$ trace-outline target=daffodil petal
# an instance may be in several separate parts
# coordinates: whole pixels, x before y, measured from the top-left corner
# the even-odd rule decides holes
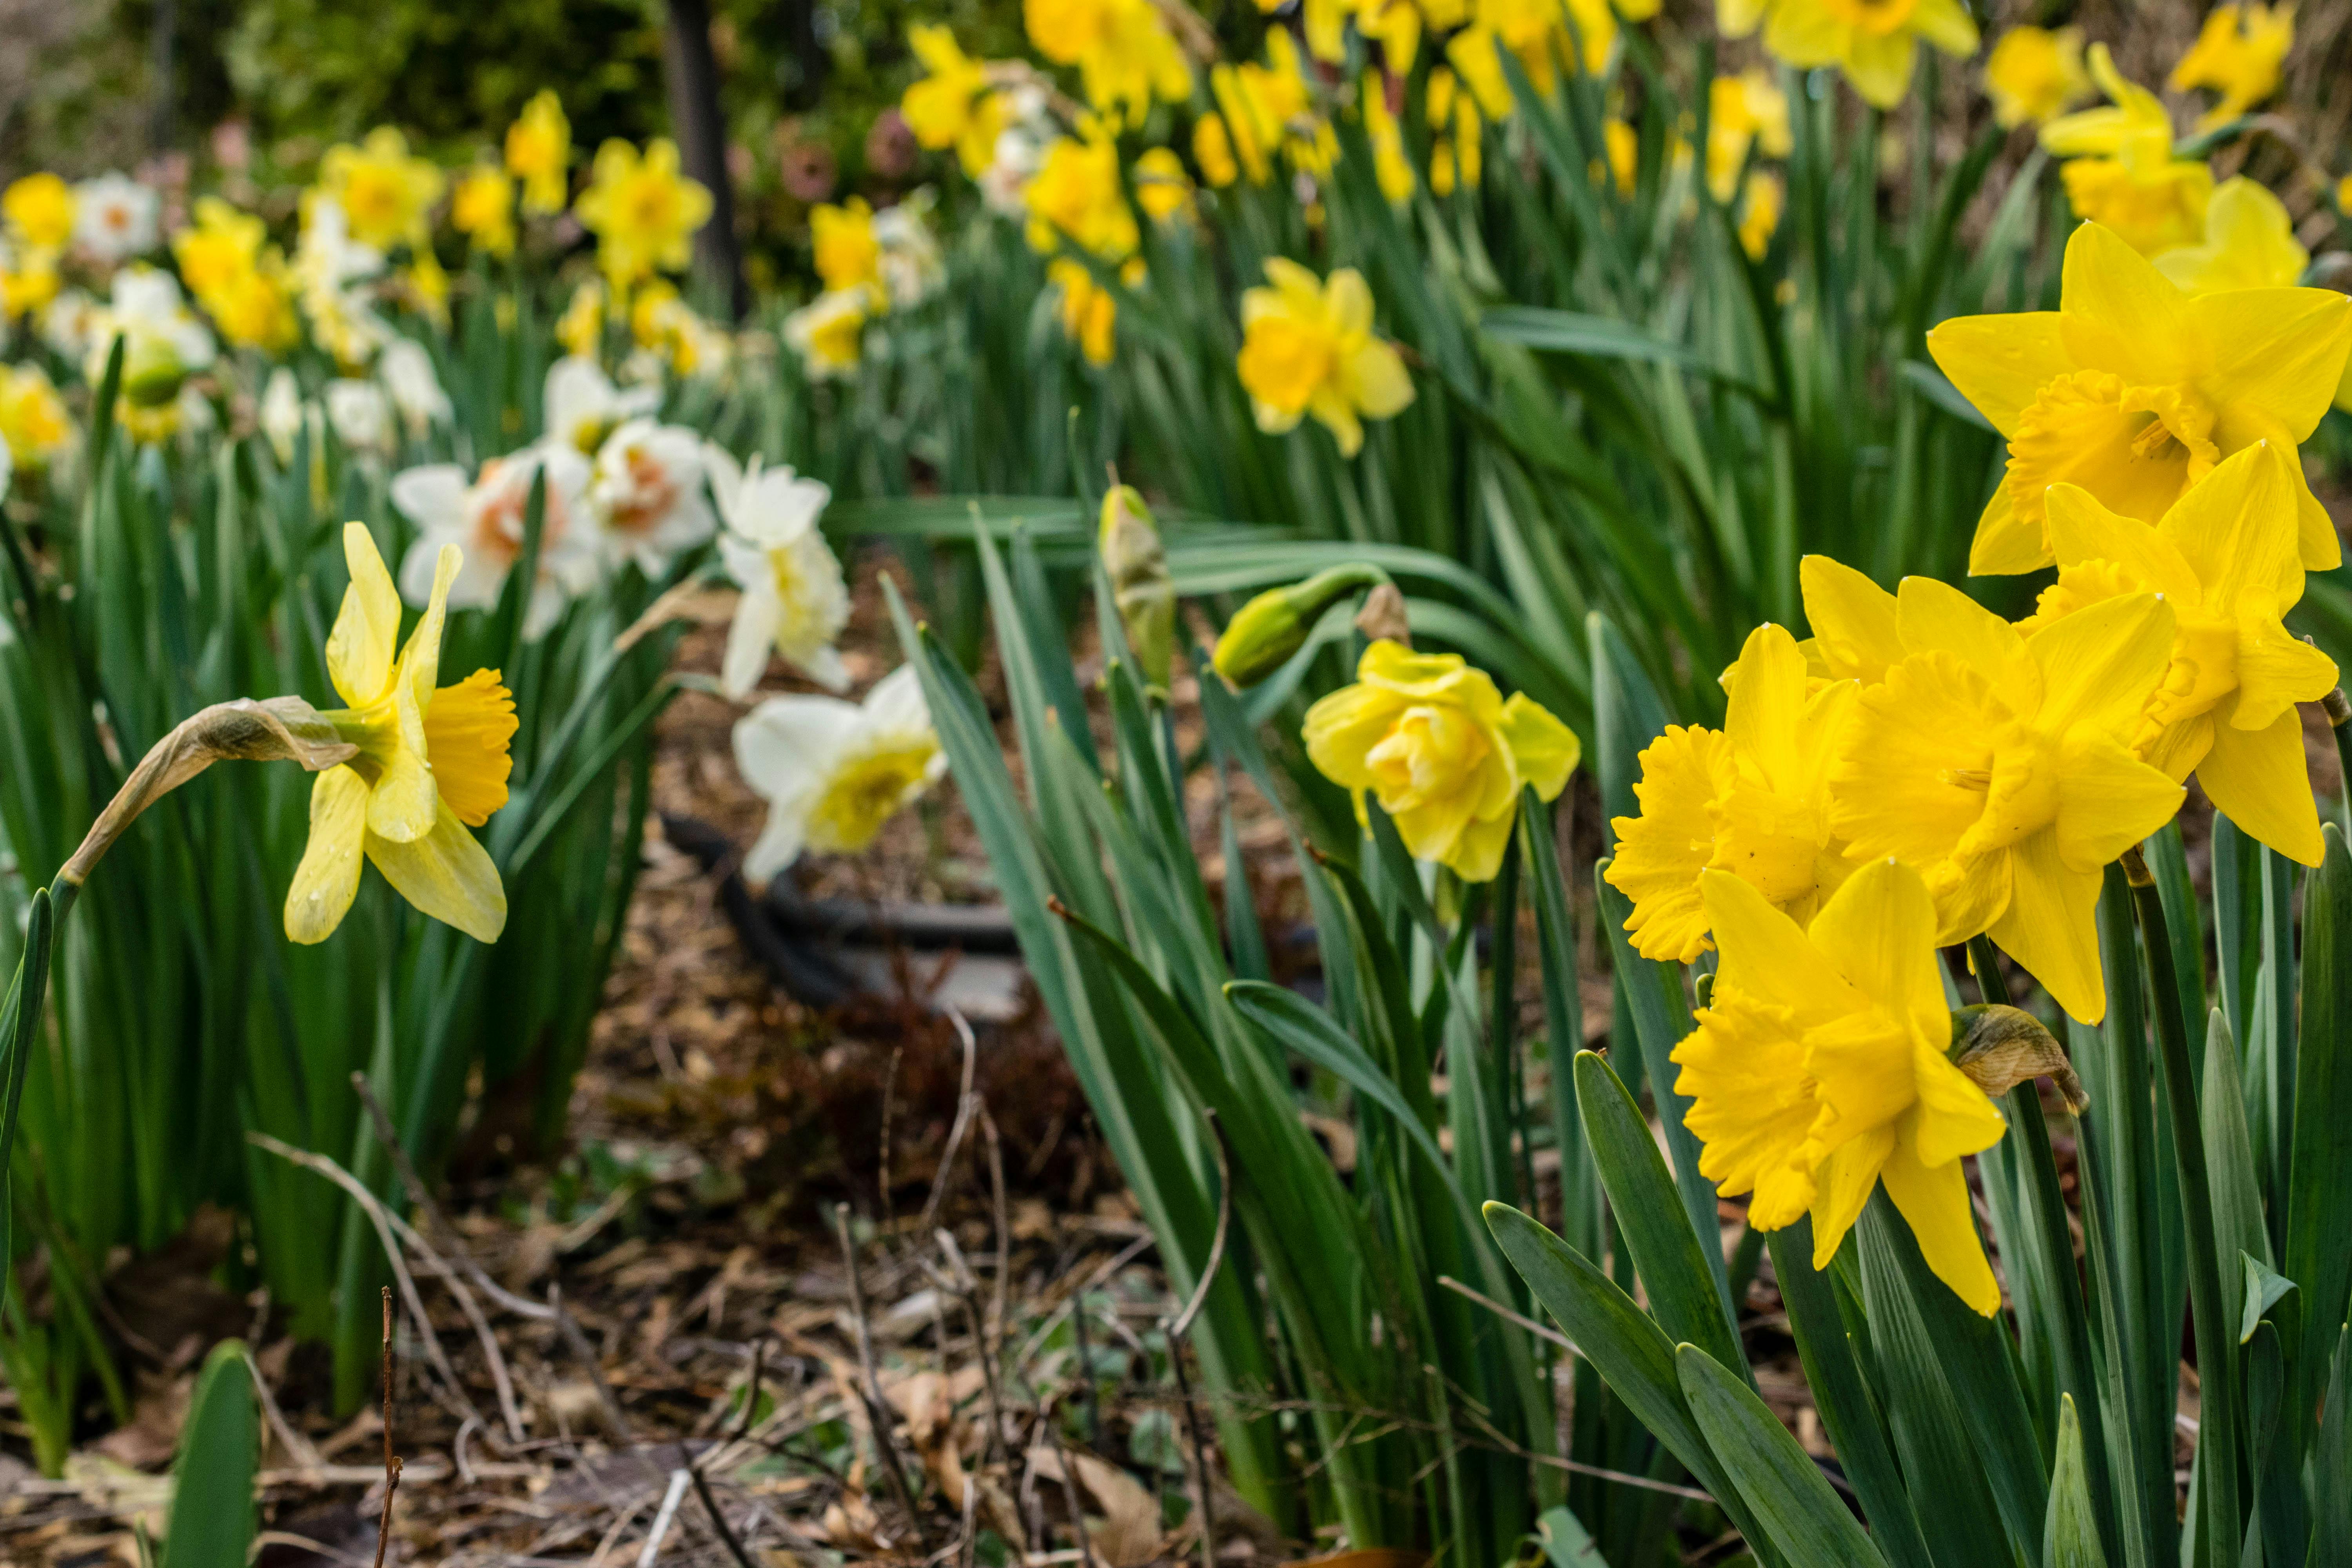
[[[1905,651],[1899,632],[1896,599],[1866,575],[1825,555],[1806,555],[1801,562],[1800,581],[1807,616],[1818,651],[1833,675],[1856,678],[1868,686],[1884,679],[1888,666],[1903,658]]]
[[[1305,715],[1302,733],[1310,761],[1327,777],[1349,789],[1371,788],[1374,777],[1365,760],[1368,752],[1384,735],[1404,703],[1395,693],[1361,682],[1332,691],[1318,700]]]
[[[2027,640],[2027,647],[2042,673],[2044,690],[2035,723],[2047,733],[2062,733],[2079,724],[2127,740],[2137,727],[2147,696],[2170,661],[2175,626],[2174,610],[2158,595],[2140,594],[2101,601],[2057,619]]]
[[[1894,1149],[1895,1130],[1890,1125],[1874,1129],[1825,1155],[1816,1172],[1818,1193],[1812,1210],[1814,1243],[1813,1267],[1818,1270],[1827,1268],[1876,1186],[1883,1166]]]
[[[1903,579],[1896,594],[1898,629],[1906,650],[1916,653],[1938,648],[1954,654],[2007,694],[2017,676],[2024,641],[2010,624],[1956,588],[1935,578],[1913,576]],[[2032,699],[2021,696],[2012,706],[2030,711]]]
[[[2202,599],[2203,588],[2197,570],[2170,537],[2174,517],[2168,513],[2159,530],[2110,510],[2086,490],[2070,482],[2052,485],[2045,500],[2047,521],[2056,562],[2062,568],[2095,559],[2117,563],[2143,584],[2195,605]],[[2173,510],[2179,512],[2211,485],[2210,479],[2186,493]]]
[[[2212,745],[2197,766],[2199,781],[2217,809],[2262,843],[2306,866],[2318,866],[2323,857],[2323,842],[2308,775],[2300,711],[2290,708],[2263,730],[2240,730],[2224,723],[2215,726]]]
[[[390,682],[402,613],[400,595],[365,524],[354,521],[344,525],[343,543],[350,581],[324,651],[331,680],[347,705],[358,709],[380,699]]]
[[[2061,858],[2054,829],[2030,835],[2007,853],[2012,889],[2006,911],[1988,928],[1990,940],[2030,972],[2068,1015],[2088,1025],[2102,1021],[2107,1005],[2096,935],[2095,909],[2103,880],[2098,870],[2074,871]]]
[[[2001,1296],[1975,1224],[1964,1167],[1957,1159],[1930,1166],[1900,1134],[1881,1173],[1890,1198],[1909,1226],[1929,1268],[1974,1311],[1988,1317],[1999,1310]]]
[[[2352,297],[2324,288],[2232,289],[2195,299],[2188,306],[2211,355],[2210,367],[2196,383],[2216,409],[2257,408],[2277,422],[2294,442],[2307,439],[2330,405],[2352,346]]]
[[[446,805],[439,805],[431,831],[410,842],[394,842],[370,832],[364,840],[367,857],[399,894],[416,909],[485,942],[494,942],[503,930],[508,906],[498,869],[487,851]]]
[[[2059,857],[2072,870],[2095,873],[2128,847],[2172,819],[2186,792],[2162,770],[2138,759],[2112,736],[2081,729],[2069,734],[2061,750],[2056,829]]]
[[[1534,788],[1539,800],[1549,802],[1558,797],[1580,758],[1580,742],[1570,727],[1524,693],[1515,693],[1503,704],[1500,729],[1521,780]]]
[[[1898,1019],[1904,1019],[1938,1043],[1948,1031],[1943,981],[1935,958],[1936,910],[1919,872],[1891,859],[1878,858],[1859,867],[1817,913],[1806,935],[1851,983]]]
[[[2048,382],[2076,368],[2061,335],[2059,311],[2037,311],[1952,318],[1927,333],[1927,346],[1937,367],[2003,437],[2012,436],[2021,415]]]
[[[1751,632],[1726,679],[1729,692],[1724,730],[1738,748],[1754,761],[1764,777],[1785,790],[1802,767],[1800,721],[1808,701],[1805,658],[1786,628],[1767,622]]]
[[[2075,363],[2115,371],[2130,384],[2169,385],[2186,382],[2196,368],[2189,345],[2196,341],[2189,299],[2111,228],[2086,221],[2071,236],[2063,262],[2061,338]]]
[[[1727,738],[1717,731],[1671,725],[1636,758],[1642,775],[1633,787],[1641,806],[1640,816],[1612,820],[1618,844],[1603,878],[1633,901],[1624,926],[1641,955],[1654,960],[1687,963],[1709,948],[1707,919],[1699,894],[1699,874],[1714,855],[1714,834],[1709,807],[1736,780],[1737,760]]]
[[[310,835],[288,891],[284,922],[289,941],[307,945],[323,942],[339,925],[353,901],[359,883],[369,790],[365,782],[349,766],[336,766],[319,773],[314,779],[310,807]]]
[[[1707,869],[1699,878],[1702,900],[1722,957],[1716,983],[1790,1010],[1798,1021],[1822,1020],[1864,1010],[1869,999],[1842,977],[1794,922],[1746,880],[1722,870]]]
[[[1918,1105],[1910,1125],[1912,1141],[1922,1162],[1930,1166],[1945,1163],[1991,1146],[2004,1135],[2007,1122],[1990,1098],[1938,1049],[1921,1043],[1916,1048],[1913,1062]]]
[[[1697,1028],[1675,1047],[1670,1058],[1682,1068],[1674,1087],[1692,1100],[1687,1123],[1702,1142],[1700,1172],[1728,1194],[1753,1191],[1748,1218],[1759,1230],[1776,1229],[1791,1223],[1811,1205],[1816,1195],[1808,1138],[1818,1110],[1804,1071],[1804,1051],[1801,1040],[1780,1025],[1775,1010],[1739,994],[1727,993],[1699,1016]]]

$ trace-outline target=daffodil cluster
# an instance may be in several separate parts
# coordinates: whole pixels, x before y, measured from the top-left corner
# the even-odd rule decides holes
[[[878,213],[856,195],[839,205],[817,204],[809,214],[813,261],[823,289],[815,300],[786,318],[785,339],[800,355],[804,373],[814,381],[851,375],[861,361],[866,326],[896,311],[915,309],[936,295],[945,283],[945,260],[929,219],[934,197],[927,187]]]

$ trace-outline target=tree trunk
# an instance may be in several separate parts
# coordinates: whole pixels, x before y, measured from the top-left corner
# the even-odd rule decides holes
[[[685,172],[710,190],[713,205],[710,220],[695,238],[698,269],[725,294],[732,318],[740,321],[749,307],[736,233],[725,124],[719,103],[718,69],[710,41],[709,0],[668,0],[665,44],[666,77],[673,122]]]

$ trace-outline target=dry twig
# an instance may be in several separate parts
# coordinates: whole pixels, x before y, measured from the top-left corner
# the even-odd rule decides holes
[[[393,1292],[391,1287],[383,1287],[381,1299],[382,1317],[382,1416],[384,1480],[384,1491],[375,1557],[375,1568],[383,1568],[392,1527],[394,1501],[402,1473],[402,1461],[394,1451],[393,1411],[394,1359]]]

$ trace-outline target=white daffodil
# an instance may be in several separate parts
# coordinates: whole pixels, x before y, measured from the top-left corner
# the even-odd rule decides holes
[[[313,340],[348,370],[364,369],[395,336],[358,286],[383,271],[383,252],[351,238],[348,219],[339,203],[313,193],[303,201],[301,230],[291,268],[299,300]]]
[[[632,418],[651,414],[658,405],[660,394],[657,384],[621,390],[594,360],[569,354],[555,361],[549,368],[542,393],[544,429],[547,438],[566,444],[585,456],[593,456],[614,428]]]
[[[935,198],[927,186],[897,204],[874,215],[870,229],[879,251],[878,267],[893,307],[904,310],[926,300],[946,282],[944,255],[928,220]]]
[[[709,539],[717,525],[704,489],[703,442],[692,430],[641,417],[625,421],[606,437],[596,455],[590,495],[609,564],[633,561],[649,579],[662,576],[678,554]]]
[[[743,863],[746,878],[761,883],[791,866],[805,848],[828,853],[856,853],[869,845],[888,819],[920,795],[946,771],[947,763],[930,722],[915,669],[903,666],[877,684],[860,705],[826,696],[794,695],[769,698],[737,723],[732,735],[737,764],[747,784],[770,803],[767,822]]]
[[[394,441],[390,406],[383,390],[373,381],[337,378],[327,383],[322,394],[328,422],[345,448],[355,452],[379,456],[389,454]]]
[[[121,393],[135,407],[160,407],[174,401],[186,376],[212,365],[217,350],[211,332],[186,305],[177,282],[169,273],[137,263],[115,273],[109,305],[96,312],[91,321],[84,374],[94,384],[102,382],[115,339],[124,340]]]
[[[763,468],[756,456],[747,471],[723,447],[707,446],[704,461],[726,530],[719,545],[727,571],[742,590],[722,661],[721,687],[729,697],[740,701],[757,686],[772,650],[810,679],[833,690],[844,690],[849,679],[835,643],[848,619],[850,604],[842,567],[816,525],[831,494],[824,483],[799,477],[788,467]]]
[[[449,588],[448,604],[457,607],[494,607],[525,543],[525,513],[534,477],[546,472],[546,500],[538,570],[525,615],[524,637],[536,639],[553,625],[570,598],[592,590],[601,574],[587,494],[591,477],[589,459],[565,445],[546,441],[486,463],[471,484],[457,464],[436,464],[407,469],[393,477],[391,500],[422,532],[402,562],[401,590],[411,604],[423,604],[430,595],[440,546],[455,542],[464,551],[464,563]]]
[[[102,309],[86,290],[70,287],[62,290],[42,311],[40,325],[41,340],[60,358],[76,363],[86,360]]]
[[[452,402],[438,380],[430,353],[419,343],[408,338],[398,338],[385,347],[377,370],[406,431],[412,439],[425,439],[436,426],[448,424],[453,418]]]
[[[805,374],[812,382],[845,377],[854,373],[861,358],[865,327],[877,305],[867,287],[861,286],[824,292],[810,304],[789,314],[783,326],[784,342],[800,355]]]
[[[113,171],[82,182],[76,189],[74,244],[102,266],[110,267],[152,251],[159,242],[159,196],[152,188]]]

